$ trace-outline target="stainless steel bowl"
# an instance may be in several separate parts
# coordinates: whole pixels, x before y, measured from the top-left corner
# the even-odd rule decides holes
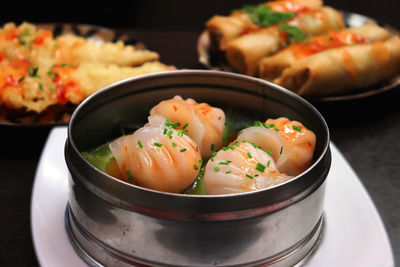
[[[148,75],[124,80],[109,86],[91,96],[78,107],[71,118],[65,150],[65,157],[70,173],[69,203],[66,212],[66,228],[72,242],[80,256],[89,264],[95,266],[130,266],[134,265],[167,266],[251,266],[255,265],[274,266],[290,266],[304,262],[316,248],[323,231],[323,207],[326,177],[330,167],[329,130],[321,114],[310,104],[298,96],[280,87],[262,80],[241,75],[217,71],[181,70]],[[128,184],[99,171],[83,158],[80,152],[95,147],[120,135],[120,127],[124,125],[145,123],[150,108],[162,100],[170,98],[178,94],[185,98],[190,97],[200,102],[205,102],[223,109],[232,108],[260,120],[281,116],[300,121],[317,135],[317,141],[313,165],[303,173],[285,184],[255,192],[216,196],[200,196],[164,193]]]

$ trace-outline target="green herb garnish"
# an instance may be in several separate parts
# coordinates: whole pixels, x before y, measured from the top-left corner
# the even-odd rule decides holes
[[[165,125],[169,127],[175,128],[174,129],[180,125],[180,123],[176,122],[178,123],[173,123],[170,121],[171,120],[167,118],[166,121]]]
[[[125,174],[130,181],[133,181],[133,178],[130,172],[128,170]]]
[[[158,142],[155,142],[154,145],[158,147],[162,147],[162,144]]]
[[[138,144],[140,148],[143,148],[143,145],[141,141],[139,139]]]
[[[300,132],[301,132],[302,128],[301,130],[301,127],[294,125],[293,124],[292,128],[297,131]]]
[[[188,149],[184,148],[180,150],[180,152],[184,152]]]
[[[265,152],[271,156],[272,156],[272,152],[268,151],[270,150],[264,149],[262,150]]]
[[[296,41],[299,42],[300,42],[306,39],[306,37],[302,31],[297,27],[289,25],[284,24],[280,24],[279,26],[279,30],[280,32],[284,32],[286,34],[287,40],[283,40],[286,41],[286,44],[289,44]]]
[[[31,67],[33,68],[28,68],[27,71],[30,77],[39,77],[38,74],[38,69],[40,68],[36,67],[35,68]]]
[[[277,12],[271,11],[271,10],[270,6],[263,4],[259,4],[261,5],[245,5],[242,9],[243,12],[248,13],[252,22],[257,25],[262,26],[269,26],[289,19],[294,17],[296,13],[290,12]]]
[[[265,172],[264,171],[266,167],[266,166],[261,163],[257,163],[256,167],[256,171],[257,170],[261,172]]]

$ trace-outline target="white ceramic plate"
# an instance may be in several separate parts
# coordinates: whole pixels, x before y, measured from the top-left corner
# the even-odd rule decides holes
[[[364,267],[369,266],[391,267],[395,266],[392,252],[387,234],[378,213],[367,192],[354,172],[335,146],[331,143],[332,165],[328,178],[325,207],[326,223],[325,235],[320,246],[306,266],[311,267],[350,266],[355,267],[360,266]],[[51,266],[65,267],[73,266],[77,267],[86,265],[78,256],[69,242],[64,226],[64,215],[68,197],[68,177],[69,173],[64,160],[64,146],[67,134],[67,127],[56,127],[51,131],[40,160],[34,182],[31,206],[31,225],[34,245],[40,265],[44,267]]]

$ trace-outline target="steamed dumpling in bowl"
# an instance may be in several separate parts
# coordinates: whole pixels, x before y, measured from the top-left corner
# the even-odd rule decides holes
[[[246,141],[236,141],[229,146],[213,154],[207,163],[204,176],[204,182],[207,194],[211,195],[216,194],[229,194],[253,191],[273,186],[284,182],[291,179],[291,176],[281,173],[278,169],[273,158],[265,151]]]
[[[290,174],[297,175],[306,170],[311,164],[316,142],[316,138],[315,134],[301,123],[297,121],[291,121],[286,118],[282,117],[275,119],[268,119],[265,123],[261,122],[257,122],[254,126],[244,129],[239,135],[237,139],[239,141],[243,141],[243,140],[255,143],[263,149],[268,150],[277,164],[278,169],[282,172]]]
[[[124,136],[110,143],[109,147],[125,179],[144,187],[165,192],[180,193],[190,186],[196,178],[199,172],[202,160],[196,143],[188,136],[181,131],[175,130],[164,117],[155,115],[149,117],[149,123],[145,126],[139,129],[130,135]]]
[[[150,115],[161,115],[166,118],[167,118],[173,123],[178,123],[175,129],[186,131],[188,136],[198,145],[202,158],[207,159],[215,151],[216,151],[222,147],[222,138],[225,127],[225,115],[223,110],[211,106],[206,103],[198,103],[194,100],[190,98],[185,100],[180,96],[175,96],[174,98],[162,101],[151,109]]]

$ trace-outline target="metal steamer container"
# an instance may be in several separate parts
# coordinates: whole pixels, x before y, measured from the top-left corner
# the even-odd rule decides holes
[[[322,235],[324,226],[323,209],[326,179],[331,163],[328,128],[322,116],[313,106],[300,97],[272,83],[241,75],[216,71],[183,70],[153,74],[127,79],[108,86],[85,100],[74,113],[70,121],[65,149],[65,158],[71,174],[69,181],[69,202],[67,206],[65,220],[67,233],[77,252],[91,266],[212,266],[290,266],[304,263],[317,248]],[[99,171],[84,159],[80,152],[100,145],[121,135],[121,127],[128,125],[142,125],[146,122],[150,109],[159,102],[176,95],[193,98],[198,102],[205,102],[225,110],[231,108],[258,120],[283,116],[300,121],[317,135],[317,141],[313,165],[303,173],[292,180],[281,185],[254,192],[215,196],[209,195],[203,196],[165,193],[128,184]]]

